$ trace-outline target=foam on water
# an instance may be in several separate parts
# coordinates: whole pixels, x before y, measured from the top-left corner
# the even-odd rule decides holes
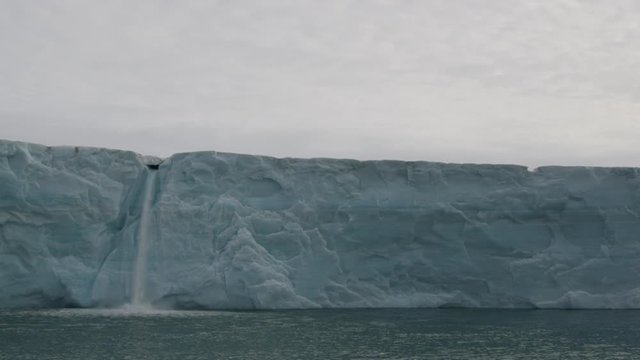
[[[118,308],[70,308],[58,309],[36,310],[26,310],[18,313],[47,316],[68,317],[86,316],[87,317],[103,316],[108,317],[210,317],[239,314],[230,312],[218,311],[179,310],[160,309],[149,307],[132,305],[128,304]]]

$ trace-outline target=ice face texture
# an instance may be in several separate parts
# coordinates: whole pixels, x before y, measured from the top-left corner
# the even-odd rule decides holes
[[[0,148],[0,306],[117,306],[131,301],[135,264],[144,254],[144,300],[158,307],[184,308],[429,307],[640,308],[640,170],[628,168],[544,167],[530,173],[525,167],[505,165],[466,165],[423,162],[337,160],[333,159],[287,159],[206,152],[173,155],[153,171],[144,164],[155,161],[130,152],[87,148],[49,147],[4,141]],[[151,195],[145,230],[139,231],[143,204]],[[147,237],[143,254],[137,252],[140,233]]]

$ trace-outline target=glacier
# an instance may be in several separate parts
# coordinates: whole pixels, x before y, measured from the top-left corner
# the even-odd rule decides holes
[[[449,164],[417,161],[371,161],[280,158],[213,152],[182,153],[163,159],[142,156],[133,152],[82,147],[54,147],[4,140],[0,141],[0,307],[112,307],[141,302],[160,308],[193,309],[246,309],[362,307],[575,308],[640,308],[640,170],[635,168],[543,167],[530,171],[526,167],[513,165]]]

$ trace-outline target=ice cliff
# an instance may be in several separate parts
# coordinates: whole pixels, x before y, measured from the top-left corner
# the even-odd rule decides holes
[[[640,169],[628,168],[545,167],[530,172],[523,166],[321,159],[288,159],[210,152],[178,154],[162,161],[123,151],[90,148],[52,147],[0,140],[0,307],[33,306],[119,306],[137,297],[158,307],[192,308],[425,307],[640,308]],[[146,164],[159,164],[157,171]],[[149,214],[142,214],[146,202]]]

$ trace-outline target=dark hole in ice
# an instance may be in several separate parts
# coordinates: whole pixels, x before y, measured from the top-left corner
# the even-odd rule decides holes
[[[159,164],[148,164],[146,165],[149,169],[156,170],[159,168]]]

